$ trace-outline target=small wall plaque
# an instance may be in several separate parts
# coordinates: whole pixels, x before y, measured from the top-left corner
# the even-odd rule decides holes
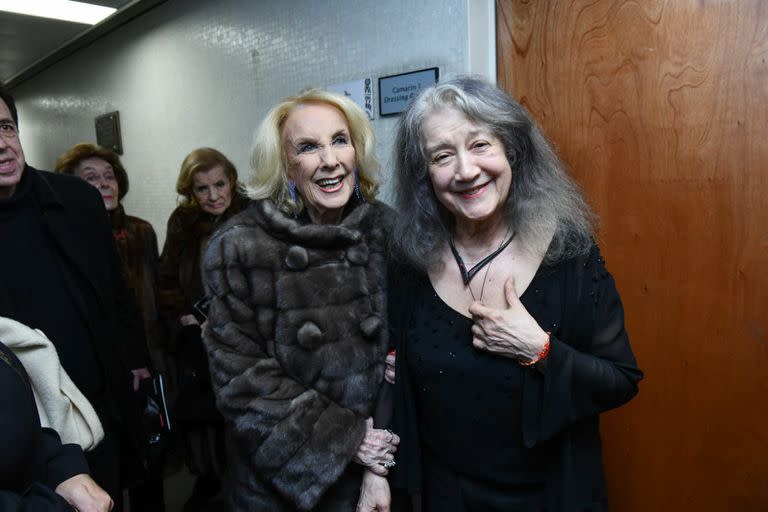
[[[327,87],[328,90],[345,96],[356,102],[364,111],[370,120],[374,119],[372,92],[372,78],[366,78],[332,85]]]
[[[95,127],[97,144],[113,151],[119,155],[123,155],[120,127],[119,112],[115,111],[110,113],[99,116],[95,118]]]
[[[439,77],[439,71],[437,67],[427,69],[383,77],[379,77],[379,112],[380,116],[396,115],[404,111],[409,102],[418,94],[420,90],[436,83]]]

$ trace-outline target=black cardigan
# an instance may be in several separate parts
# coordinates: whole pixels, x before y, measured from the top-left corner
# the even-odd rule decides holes
[[[598,414],[628,402],[637,392],[637,384],[642,376],[634,358],[624,326],[622,305],[612,277],[605,268],[603,259],[595,245],[589,255],[539,269],[531,285],[537,287],[547,306],[536,319],[544,330],[552,331],[550,352],[545,364],[527,369],[524,376],[521,419],[524,444],[529,448],[545,441],[554,441],[558,448],[557,461],[548,471],[547,488],[547,512],[566,511],[582,512],[605,510],[607,501],[602,464]],[[396,457],[399,461],[391,479],[393,487],[407,489],[413,494],[421,491],[421,471],[419,426],[408,374],[405,347],[408,325],[413,322],[413,294],[409,292],[414,279],[429,279],[411,270],[400,269],[390,273],[389,303],[392,339],[400,344],[397,351],[394,417],[394,429],[402,438]]]

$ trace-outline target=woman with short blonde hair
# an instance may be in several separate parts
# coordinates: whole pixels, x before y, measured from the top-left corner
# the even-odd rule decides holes
[[[203,263],[203,278],[212,304],[204,334],[218,406],[226,420],[233,445],[231,506],[233,511],[268,510],[278,512],[301,511],[353,512],[388,506],[390,498],[385,474],[392,467],[398,436],[373,426],[374,404],[383,379],[388,337],[386,324],[385,255],[392,210],[375,200],[377,167],[373,131],[363,111],[343,96],[312,89],[283,101],[268,113],[258,132],[252,154],[254,206],[234,217],[210,239]]]
[[[368,198],[375,197],[378,187],[378,176],[380,167],[375,155],[375,139],[372,127],[365,113],[351,100],[345,97],[319,89],[309,89],[301,93],[287,98],[271,109],[261,124],[256,136],[251,156],[251,166],[255,169],[250,196],[254,199],[271,199],[279,209],[290,214],[297,214],[305,208],[301,197],[292,198],[290,194],[290,181],[286,173],[286,159],[281,134],[286,118],[297,106],[314,103],[331,105],[342,113],[349,127],[351,142],[356,154],[356,164],[359,174],[359,187],[363,195]]]

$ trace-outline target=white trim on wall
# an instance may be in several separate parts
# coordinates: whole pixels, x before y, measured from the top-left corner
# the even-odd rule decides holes
[[[483,76],[495,84],[497,80],[496,53],[495,12],[495,0],[467,0],[468,26],[468,56],[470,73]]]

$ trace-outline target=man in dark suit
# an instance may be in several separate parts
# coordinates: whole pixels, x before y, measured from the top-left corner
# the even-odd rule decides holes
[[[73,381],[94,406],[104,427],[106,437],[97,448],[86,454],[94,478],[115,500],[118,510],[121,496],[119,434],[129,416],[121,411],[130,403],[131,379],[135,390],[139,379],[149,377],[146,367],[148,358],[137,305],[124,284],[104,203],[96,189],[76,178],[39,171],[27,165],[18,135],[18,118],[13,98],[0,88],[0,232],[3,239],[0,254],[0,314],[41,330],[53,341],[63,366]]]

